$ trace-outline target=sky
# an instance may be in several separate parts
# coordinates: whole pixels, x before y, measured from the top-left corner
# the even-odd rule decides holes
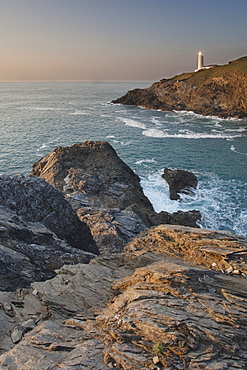
[[[247,0],[76,0],[0,0],[0,81],[143,81],[156,81],[184,72],[192,71],[196,68],[197,52],[203,51],[205,64],[224,64],[247,54]]]

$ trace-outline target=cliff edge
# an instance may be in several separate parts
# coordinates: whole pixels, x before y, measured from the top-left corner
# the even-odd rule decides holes
[[[132,105],[141,106],[150,109],[158,109],[164,111],[182,110],[191,111],[198,114],[216,116],[224,118],[231,117],[243,118],[247,116],[247,56],[245,56],[222,66],[216,66],[210,69],[200,70],[196,72],[186,73],[180,74],[168,79],[163,79],[149,87],[144,89],[137,89],[129,91],[123,96],[117,99],[112,101],[112,103],[118,103],[126,105]]]

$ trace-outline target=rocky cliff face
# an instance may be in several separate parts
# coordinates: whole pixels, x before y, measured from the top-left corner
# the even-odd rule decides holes
[[[130,91],[122,97],[113,101],[113,103],[118,103],[128,105],[142,106],[149,109],[159,109],[164,111],[183,110],[192,111],[199,114],[217,116],[225,118],[230,117],[235,117],[242,118],[247,116],[247,57],[243,57],[228,64],[223,66],[217,66],[211,69],[198,71],[193,73],[185,73],[169,79],[164,79],[145,89],[137,89]]]

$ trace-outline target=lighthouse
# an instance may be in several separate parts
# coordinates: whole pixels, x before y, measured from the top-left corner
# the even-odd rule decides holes
[[[198,55],[198,57],[197,70],[199,70],[203,69],[204,65],[204,57],[202,52],[199,52]]]
[[[205,66],[204,65],[204,56],[202,52],[200,52],[198,53],[197,64],[197,69],[195,69],[195,72],[202,70],[210,69],[215,67],[217,66],[216,64]]]

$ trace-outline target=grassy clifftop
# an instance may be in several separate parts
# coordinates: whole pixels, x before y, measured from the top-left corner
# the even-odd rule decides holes
[[[112,102],[128,105],[137,105],[152,109],[159,109],[164,111],[181,110],[186,110],[205,115],[213,115],[223,117],[234,117],[243,118],[247,116],[247,55],[229,63],[228,64],[194,72],[177,75],[169,79],[164,79],[155,83],[151,87],[144,89],[136,89],[128,92],[127,94]]]

